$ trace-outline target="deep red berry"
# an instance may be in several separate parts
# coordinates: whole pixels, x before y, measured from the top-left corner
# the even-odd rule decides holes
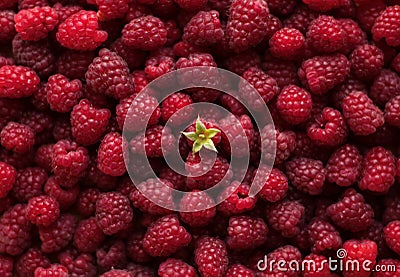
[[[384,39],[389,46],[396,46],[400,45],[399,21],[400,15],[400,6],[395,5],[386,8],[376,19],[371,31],[375,41],[380,41],[378,40]]]
[[[26,212],[25,217],[29,220],[35,225],[47,227],[57,220],[60,214],[59,206],[58,202],[54,198],[50,196],[42,195],[43,196],[38,196],[30,199],[26,208]]]
[[[303,270],[302,272],[302,276],[307,277],[329,277],[332,275],[331,274],[328,263],[328,259],[324,256],[311,253],[302,260],[306,264],[310,264],[310,266],[306,266]]]
[[[195,277],[197,276],[196,271],[193,267],[181,260],[171,258],[161,263],[158,269],[158,275],[161,277],[173,277],[178,275],[180,276],[191,277]]]
[[[15,25],[14,18],[15,14],[13,11],[9,10],[3,10],[1,11],[0,12],[0,39],[3,41],[8,41],[12,40],[16,32],[14,25]]]
[[[50,261],[39,249],[35,248],[30,248],[16,260],[15,266],[15,270],[16,276],[22,276],[26,277],[30,276],[34,276],[34,272],[36,268],[41,267],[45,268],[49,267],[51,263]]]
[[[75,246],[79,251],[84,252],[95,252],[100,246],[105,238],[105,236],[100,227],[99,227],[95,218],[91,217],[92,218],[82,220],[79,224],[75,231],[73,242]]]
[[[13,275],[13,262],[14,262],[12,258],[4,255],[0,255],[0,275],[6,277],[12,277]]]
[[[73,107],[77,104],[79,100],[82,96],[82,85],[81,81],[77,80],[70,81],[64,76],[60,74],[56,74],[49,78],[45,88],[47,100],[50,105],[51,110],[63,113],[71,111]]]
[[[290,85],[283,88],[277,99],[277,108],[282,118],[289,123],[294,124],[299,124],[307,120],[311,113],[312,105],[312,99],[310,93],[303,89],[294,85]]]
[[[49,265],[51,266],[47,268],[39,267],[35,270],[35,277],[68,277],[68,272],[67,268],[61,265],[57,264],[56,264]]]
[[[386,123],[393,126],[398,127],[400,127],[400,116],[399,118],[400,112],[400,96],[396,96],[391,99],[386,103],[384,113],[384,118]]]
[[[400,95],[400,78],[397,73],[389,70],[384,69],[379,72],[370,88],[369,96],[377,105],[382,106],[386,104],[389,100],[396,96]]]
[[[284,59],[291,60],[298,58],[299,55],[301,55],[304,49],[305,39],[303,35],[299,30],[291,28],[284,28],[277,31],[272,37],[269,42],[270,47],[270,51],[273,56]]]
[[[282,200],[286,195],[288,188],[288,180],[286,176],[283,172],[276,168],[274,168],[271,170],[268,168],[258,168],[254,173],[254,179],[252,184],[257,186],[262,188],[261,189],[257,196],[263,200],[271,202],[276,202]],[[268,177],[264,183],[260,184],[258,180],[261,180],[258,178],[264,178],[268,171],[269,173]],[[261,177],[257,177],[259,173]]]
[[[274,164],[281,164],[285,162],[290,156],[296,147],[296,134],[292,131],[281,131],[277,130],[271,125],[267,125],[260,131],[262,146],[262,158],[266,161],[271,161],[274,159]]]
[[[59,204],[61,210],[65,210],[67,209],[76,202],[78,194],[79,194],[79,186],[69,187],[71,188],[65,188],[65,185],[70,186],[70,180],[67,180],[67,184],[58,178],[57,178],[53,176],[46,180],[47,181],[44,187],[44,190],[45,194],[51,196],[55,198]]]
[[[182,221],[189,225],[193,227],[201,227],[206,226],[212,221],[216,214],[216,210],[214,201],[206,192],[202,191],[193,191],[189,194],[184,195],[180,203],[180,209],[189,212],[180,212],[180,217]]]
[[[367,36],[358,23],[351,19],[347,18],[339,18],[338,20],[340,24],[346,35],[344,43],[344,46],[340,51],[347,54],[354,50],[354,48],[367,42]]]
[[[35,142],[35,133],[31,128],[26,125],[10,121],[0,132],[1,145],[5,148],[13,151],[17,153],[25,153],[31,150]]]
[[[57,72],[71,79],[83,79],[88,67],[91,63],[95,57],[95,53],[90,51],[83,51],[67,50],[61,54],[58,58],[56,64]]]
[[[368,262],[368,266],[360,269],[356,269],[348,268],[344,270],[343,275],[345,277],[366,276],[371,275],[369,271],[373,269],[376,262],[378,251],[376,243],[370,240],[349,240],[343,243],[343,248],[346,252],[346,256],[343,258],[343,262],[346,263],[349,261],[356,261],[360,264],[365,264],[365,260]]]
[[[267,269],[261,273],[261,277],[268,276],[278,276],[284,271],[286,276],[291,277],[295,277],[300,275],[300,273],[292,268],[289,267],[289,262],[296,263],[301,261],[301,254],[299,250],[295,247],[291,245],[287,245],[277,248],[271,252],[267,256],[267,261],[275,260],[276,261],[282,261],[279,267],[277,262],[270,265],[272,266],[267,266]]]
[[[239,250],[252,249],[256,248],[266,242],[267,238],[268,228],[266,224],[262,218],[253,217],[247,216],[234,216],[229,219],[229,225],[227,229],[228,234],[227,241],[227,245],[229,249],[235,250]]]
[[[14,186],[13,187],[12,194],[18,201],[23,202],[27,202],[30,198],[41,195],[43,192],[43,187],[47,179],[47,173],[42,168],[38,167],[29,167],[24,169],[20,169],[17,174]]]
[[[13,189],[14,184],[17,178],[17,173],[16,169],[12,166],[6,163],[2,162],[0,162],[0,184],[1,182],[0,191],[0,198],[5,198],[9,191]]]
[[[228,255],[225,244],[224,242],[217,238],[209,237],[206,236],[199,239],[196,244],[196,248],[194,252],[194,259],[200,272],[204,277],[221,276],[227,271],[228,267]]]
[[[45,145],[41,145],[37,150],[35,156],[35,163],[39,166],[44,169],[48,172],[51,172],[52,170],[52,158],[53,148],[54,144],[47,144]]]
[[[60,263],[67,268],[69,276],[80,277],[86,276],[88,277],[92,277],[96,276],[96,268],[94,259],[92,255],[86,253],[80,254],[76,250],[68,251],[68,250],[63,252],[58,256]]]
[[[375,277],[389,277],[394,275],[392,274],[399,274],[400,272],[400,261],[397,259],[381,259],[381,260],[377,262],[376,266],[380,268],[387,268],[392,267],[392,269],[394,265],[395,271],[384,271],[374,272],[373,275]]]
[[[111,270],[106,272],[99,276],[102,277],[133,277],[135,276],[131,273],[125,270],[117,269],[113,269]]]
[[[124,139],[119,133],[114,132],[112,133],[108,133],[103,139],[99,147],[98,152],[98,159],[97,157],[98,164],[98,168],[104,173],[113,176],[119,176],[123,175],[126,171],[126,169],[123,154],[125,148],[127,144]]]
[[[193,109],[189,106],[194,102],[189,95],[181,93],[175,93],[171,95],[164,99],[161,105],[161,116],[164,122],[166,122],[170,119],[169,123],[172,126],[178,126],[184,123],[187,119],[191,117],[193,113]],[[179,115],[172,116],[178,112]],[[185,110],[178,111],[182,109]]]
[[[125,249],[125,243],[121,240],[117,240],[114,242],[107,243],[96,251],[97,263],[100,268],[104,270],[108,270],[114,268],[125,268],[127,261],[127,257]]]
[[[217,207],[219,212],[226,216],[229,216],[243,213],[252,210],[255,206],[258,199],[253,196],[249,196],[250,186],[242,183],[240,184],[236,181],[234,181],[221,192],[218,199],[220,203]]]
[[[98,6],[98,10],[99,8],[98,14],[99,20],[104,21],[105,21],[117,18],[122,18],[128,10],[129,6],[128,7],[129,1],[127,0],[115,0],[111,1],[101,0],[97,0],[96,3]]]
[[[10,65],[0,67],[0,97],[5,98],[20,98],[27,97],[31,95],[39,89],[40,80],[36,73],[27,67]]]
[[[357,47],[352,53],[350,57],[350,64],[352,73],[358,78],[362,80],[366,80],[367,81],[376,76],[381,70],[384,64],[384,59],[383,52],[379,48],[374,45],[365,44]]]

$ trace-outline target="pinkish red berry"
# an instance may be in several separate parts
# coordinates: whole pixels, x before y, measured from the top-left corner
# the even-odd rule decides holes
[[[78,80],[74,80],[70,81],[64,76],[60,74],[55,74],[49,78],[45,88],[47,101],[49,103],[52,110],[57,112],[64,113],[71,111],[73,107],[77,104],[79,100],[82,96],[82,83]]]
[[[40,80],[36,73],[27,67],[10,65],[0,67],[0,97],[5,98],[20,98],[27,97],[31,95],[39,89]]]
[[[1,145],[5,148],[13,151],[17,153],[25,153],[30,151],[34,145],[35,141],[35,133],[31,128],[26,125],[10,121],[0,132]]]
[[[29,220],[34,224],[39,226],[43,226],[47,227],[57,220],[60,214],[59,205],[55,198],[45,195],[41,195],[43,196],[38,196],[30,199],[26,208],[26,212],[25,217]]]
[[[375,41],[380,41],[378,40],[384,39],[389,46],[396,46],[400,45],[399,21],[400,15],[400,6],[395,5],[386,8],[376,19],[371,31]]]
[[[161,277],[173,277],[179,275],[179,276],[192,277],[196,277],[196,271],[193,267],[181,260],[176,259],[172,258],[170,258],[165,261],[161,263],[158,269],[158,275]]]
[[[291,28],[284,28],[277,31],[272,37],[269,42],[270,47],[270,51],[273,56],[287,60],[292,60],[298,58],[303,53],[305,43],[305,39],[303,35],[299,30]]]
[[[294,85],[290,85],[283,88],[277,99],[277,108],[282,118],[289,123],[294,124],[299,124],[307,120],[311,113],[312,105],[312,99],[310,93],[303,89]]]
[[[10,190],[12,190],[17,177],[17,173],[16,169],[12,166],[6,163],[2,162],[0,162],[0,184],[1,182],[0,191],[0,198],[2,198],[6,197],[6,196]]]
[[[197,241],[196,246],[194,253],[195,256],[194,259],[199,271],[204,277],[221,276],[227,271],[228,267],[228,255],[225,244],[224,242],[217,238],[209,237],[206,236],[201,238]]]
[[[227,245],[230,249],[239,251],[241,250],[252,249],[256,248],[266,242],[267,238],[268,229],[267,225],[262,218],[253,217],[247,216],[234,216],[229,219],[229,225],[227,229],[228,234],[227,241]]]
[[[116,132],[108,133],[103,139],[99,147],[98,152],[98,156],[97,160],[98,164],[98,168],[104,173],[113,176],[119,176],[123,175],[126,171],[125,162],[123,154],[124,150],[127,146],[127,144],[122,136]]]

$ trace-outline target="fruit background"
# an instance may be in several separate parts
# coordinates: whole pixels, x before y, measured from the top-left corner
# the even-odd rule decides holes
[[[223,277],[281,276],[328,277],[400,276],[400,4],[397,0],[55,0],[0,0],[0,277],[100,276]],[[179,91],[159,102],[156,91],[139,94],[152,81],[175,70],[197,66],[219,67],[240,75],[245,81],[227,85],[226,90],[237,92],[238,98],[215,89],[193,88]],[[200,118],[182,129],[187,135],[175,137],[164,124],[182,108],[190,108],[172,121],[177,127],[194,115],[189,106],[201,102],[215,103],[227,109],[240,124],[234,124],[231,117],[220,119],[212,113],[199,114]],[[143,154],[159,178],[150,178],[134,185],[126,171],[123,151],[130,151],[132,160]],[[347,252],[343,260],[370,261],[372,267],[394,265],[394,271],[330,270],[326,262],[329,257],[336,257],[338,249]],[[256,264],[266,256],[270,259],[286,261],[314,261],[320,269],[292,270],[286,266],[284,271],[275,265],[261,272]],[[172,143],[179,142],[179,152],[186,165],[187,176],[177,173],[166,164],[164,157],[172,149],[162,149],[161,140]],[[257,112],[266,104],[274,121],[274,127],[257,128],[244,102]],[[243,172],[246,178],[238,180],[239,173],[230,169],[231,153],[241,157],[245,144],[250,152],[250,164]],[[262,147],[276,146],[274,168],[258,166],[263,155]],[[136,135],[144,114],[151,114],[143,139],[126,139],[122,130]],[[194,193],[179,200],[179,206],[199,211],[177,212],[171,188]],[[208,164],[208,173],[191,177],[207,158],[199,154],[217,152],[215,162]],[[229,179],[216,200],[204,191],[220,182],[226,175]],[[249,193],[256,173],[267,176],[256,196]],[[144,190],[172,208],[160,207],[143,195]],[[259,95],[247,94],[246,85],[251,85]]]

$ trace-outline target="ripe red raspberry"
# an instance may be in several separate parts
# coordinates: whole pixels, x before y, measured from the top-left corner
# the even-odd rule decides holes
[[[242,76],[244,80],[241,80],[239,87],[239,91],[241,96],[244,101],[248,103],[250,107],[257,111],[261,111],[263,107],[279,93],[279,88],[276,81],[262,70],[256,67],[252,67],[244,72]],[[265,101],[260,101],[260,96]],[[248,83],[244,82],[245,79]]]
[[[137,231],[133,233],[128,237],[126,248],[127,254],[130,259],[135,262],[141,263],[150,261],[153,258],[143,250],[143,239],[145,232],[139,231]]]
[[[14,262],[12,258],[4,255],[0,255],[0,275],[6,277],[12,277],[13,275],[13,262]]]
[[[226,32],[229,39],[229,46],[236,52],[242,52],[260,43],[264,38],[267,33],[268,23],[268,18],[269,10],[267,4],[264,0],[247,0],[243,1],[237,0],[233,0],[229,10],[229,18],[227,23]]]
[[[304,217],[305,209],[303,205],[296,201],[282,201],[284,202],[275,203],[267,207],[266,212],[267,219],[270,226],[277,231],[281,233],[282,236],[287,237],[292,237],[297,235],[301,230],[302,226],[304,222]]]
[[[306,121],[309,117],[311,113],[312,107],[312,101],[311,94],[305,90],[297,86],[293,85],[290,85],[283,88],[277,99],[277,108],[281,117],[289,123],[294,124],[299,124]]]
[[[112,242],[107,243],[96,251],[97,263],[98,267],[99,267],[103,270],[109,270],[113,268],[124,268],[127,262],[127,258],[125,248],[125,243],[121,240],[117,240]]]
[[[15,7],[13,6],[19,1],[17,0],[10,0],[12,1],[6,0],[2,0],[0,3],[0,9],[3,10],[11,8]]]
[[[257,169],[254,173],[254,179],[252,185],[254,185],[261,188],[261,189],[257,196],[265,201],[273,202],[277,202],[283,199],[286,195],[288,188],[288,180],[286,176],[283,172],[276,168],[274,168],[271,170],[268,168],[262,167]],[[269,173],[268,177],[265,183],[260,184],[259,182],[260,180],[256,177],[258,173],[263,179],[267,174]]]
[[[362,167],[362,157],[359,151],[356,146],[350,144],[346,144],[333,152],[327,163],[326,168],[327,172],[326,179],[328,182],[335,183],[339,186],[345,187],[350,186],[355,183],[358,179],[360,175]]]
[[[387,244],[390,248],[392,250],[398,254],[400,251],[399,236],[400,238],[400,222],[399,220],[395,220],[386,225],[384,229],[384,237]]]
[[[41,267],[42,267],[46,268],[50,266],[50,261],[41,251],[36,248],[30,248],[16,260],[15,266],[15,270],[16,276],[26,277],[30,276],[34,276],[34,272],[36,268]]]
[[[132,48],[134,47],[127,46],[123,43],[121,38],[119,38],[111,44],[111,50],[115,52],[125,60],[131,70],[139,68],[143,68],[142,67],[145,62],[147,57],[147,53],[143,51]]]
[[[53,9],[58,13],[59,24],[63,23],[65,20],[73,14],[74,14],[84,9],[82,7],[77,5],[73,5],[72,3],[66,3],[65,2],[64,7],[62,3],[59,3],[63,1],[59,1],[53,5]],[[22,0],[25,1],[44,1],[42,0]],[[46,1],[48,0],[43,0]],[[57,1],[52,1],[55,2]]]
[[[339,54],[331,54],[333,55],[319,56],[315,56],[303,62],[301,66],[298,71],[298,75],[304,85],[308,87],[312,93],[316,95],[320,95],[324,94],[331,89],[340,84],[346,79],[350,72],[350,64],[345,55]]]
[[[0,252],[14,256],[19,255],[31,244],[32,234],[32,225],[29,220],[25,218],[26,212],[26,206],[21,204],[17,204],[2,214],[0,218]]]
[[[237,263],[235,264],[230,265],[227,271],[224,276],[227,277],[234,277],[238,276],[243,277],[255,277],[255,273],[251,269],[246,267],[243,265]]]
[[[187,0],[174,0],[180,7],[180,8],[184,10],[191,11],[191,12],[201,10],[205,8],[207,4],[207,0],[197,0],[193,1]]]
[[[100,247],[104,240],[105,236],[101,229],[98,225],[95,216],[87,219],[81,220],[78,226],[75,231],[74,235],[73,242],[78,251],[83,252],[94,252]]]
[[[91,277],[96,276],[96,268],[94,259],[91,255],[86,253],[80,254],[76,250],[68,251],[68,250],[59,254],[58,257],[61,265],[65,266],[67,268],[69,276],[80,277],[86,276]]]
[[[0,67],[7,65],[14,65],[15,63],[15,62],[13,58],[6,57],[2,55],[0,55]],[[4,98],[3,101],[5,100]]]
[[[146,78],[150,81],[170,72],[174,69],[175,65],[175,61],[173,57],[167,56],[168,55],[158,54],[160,55],[155,55],[147,59],[146,63],[145,64],[145,74]]]
[[[126,150],[127,144],[124,138],[120,134],[116,132],[112,132],[107,134],[103,139],[99,147],[98,152],[97,163],[98,161],[97,167],[104,173],[113,176],[119,176],[123,175],[126,171],[125,163],[124,161],[123,152]]]
[[[48,103],[50,104],[50,108],[54,111],[65,113],[71,111],[73,107],[77,104],[79,100],[82,96],[82,85],[81,81],[77,80],[70,81],[64,76],[60,74],[55,74],[49,78],[45,89]]]
[[[89,65],[90,65],[95,57],[95,53],[90,51],[81,52],[81,51],[70,50],[66,50],[66,51],[60,54],[56,63],[57,72],[71,79],[84,79],[84,77]]]
[[[337,20],[340,24],[346,35],[344,42],[344,46],[340,51],[346,54],[349,53],[354,50],[354,48],[367,42],[367,37],[365,33],[361,28],[359,24],[353,20],[348,18],[341,18]]]
[[[125,45],[134,47],[135,48],[148,51],[155,50],[165,44],[167,40],[167,31],[163,22],[159,18],[148,15],[150,16],[145,16],[134,19],[127,24],[122,31],[122,41]]]
[[[375,41],[378,41],[384,38],[386,42],[389,46],[396,46],[400,45],[400,35],[399,31],[400,25],[399,26],[400,10],[400,6],[394,5],[395,6],[390,6],[385,9],[376,19],[371,31]]]
[[[350,64],[352,73],[358,78],[362,80],[369,80],[379,74],[384,64],[384,59],[383,52],[379,48],[374,45],[365,44],[357,47],[352,53],[350,57]]]
[[[247,51],[242,53],[228,57],[224,62],[225,67],[229,70],[239,75],[241,75],[248,69],[252,67],[262,68],[261,67],[261,59],[259,55],[254,51]]]
[[[333,16],[322,15],[312,21],[308,29],[307,33],[307,37],[312,47],[319,52],[326,53],[331,53],[336,52],[344,47],[345,44],[346,34],[341,25],[339,21],[334,18]]]
[[[293,267],[289,267],[289,263],[301,263],[301,254],[299,250],[295,247],[291,245],[287,245],[277,248],[271,252],[267,256],[267,261],[281,261],[279,267],[277,263],[272,263],[271,266],[267,266],[267,269],[260,274],[260,277],[274,276],[278,276],[284,272],[285,272],[285,276],[290,277],[296,277],[300,276],[300,272],[296,270],[293,270]]]
[[[85,148],[80,146],[75,142],[67,140],[59,140],[53,147],[53,154],[52,165],[55,176],[60,178],[60,180],[64,181],[63,186],[70,187],[74,185],[75,179],[83,176],[88,166],[89,162],[88,150]]]
[[[85,76],[88,87],[96,93],[101,94],[119,99],[124,98],[132,94],[134,90],[134,88],[127,63],[119,56],[114,52],[107,49],[103,49],[99,51],[99,56],[93,60],[88,69]]]
[[[43,187],[47,179],[47,173],[42,168],[38,167],[30,167],[18,170],[15,182],[13,186],[12,194],[18,201],[23,202],[27,202],[30,198],[41,195],[43,192]]]
[[[75,105],[71,113],[71,117],[72,133],[77,142],[83,145],[89,145],[98,142],[107,129],[109,121],[111,114],[108,109],[97,109],[91,105],[87,99],[84,99],[79,102],[79,104]]]
[[[194,259],[199,271],[204,277],[223,276],[228,268],[228,255],[225,244],[221,239],[206,236],[199,239],[196,243],[196,247],[194,253],[195,256]]]
[[[214,218],[216,214],[216,210],[214,201],[206,192],[202,191],[192,191],[191,193],[184,195],[180,203],[180,210],[191,211],[193,212],[180,212],[180,217],[183,222],[193,227],[201,227],[206,226],[211,223]]]
[[[262,218],[246,216],[236,216],[230,217],[229,221],[229,225],[227,229],[228,234],[227,241],[227,245],[229,249],[241,251],[242,250],[253,249],[258,247],[265,243],[267,239],[268,228],[267,225]]]
[[[26,208],[26,212],[25,217],[29,220],[34,224],[40,226],[48,227],[59,218],[60,212],[59,205],[55,198],[45,195],[41,195],[43,196],[38,196],[30,199]]]
[[[324,256],[311,253],[304,258],[302,262],[306,264],[309,264],[311,266],[305,266],[305,267],[302,272],[302,276],[307,277],[328,277],[332,276],[329,267],[328,263],[328,259]]]
[[[166,208],[172,209],[174,205],[171,188],[174,186],[169,181],[161,179],[148,179],[138,185],[138,189],[131,192],[129,197],[131,201],[133,206],[138,209],[145,213],[148,213],[154,215],[167,215],[173,212]],[[157,203],[162,203],[162,206],[155,204]],[[144,196],[141,191],[146,194]],[[147,198],[151,195],[151,199]]]
[[[299,54],[301,56],[304,49],[305,39],[303,35],[299,30],[291,28],[284,28],[277,31],[272,37],[269,42],[271,54],[276,57],[288,60],[292,60],[298,58]]]
[[[178,126],[184,123],[192,116],[193,110],[189,106],[194,102],[189,95],[182,93],[175,93],[165,98],[161,105],[161,116],[164,122],[166,122],[170,119],[171,126]],[[179,112],[179,116],[172,116],[176,113],[182,108],[185,108],[184,112]]]
[[[5,98],[21,98],[30,96],[39,89],[40,80],[36,73],[27,67],[10,65],[5,65],[0,68],[0,97]]]
[[[129,8],[128,3],[129,5],[129,0],[115,0],[111,1],[103,0],[97,0],[95,1],[98,7],[98,13],[97,13],[99,20],[104,21],[124,17]]]
[[[186,24],[182,38],[184,40],[194,45],[202,47],[206,47],[219,42],[223,39],[224,34],[219,17],[219,13],[213,10],[211,11],[201,11],[191,18],[189,22]]]
[[[54,223],[47,227],[43,226],[38,227],[41,243],[41,250],[45,253],[50,253],[59,251],[66,247],[72,240],[78,221],[74,215],[68,214],[62,214]]]
[[[386,104],[389,100],[396,96],[400,95],[400,77],[395,72],[388,70],[384,69],[379,72],[370,88],[369,96],[378,106],[382,106]]]
[[[303,2],[308,5],[309,8],[316,11],[322,12],[326,12],[339,7],[341,6],[341,2],[338,0],[326,0],[322,1],[318,0],[304,0]]]
[[[29,126],[10,121],[0,132],[1,145],[5,148],[13,151],[17,153],[25,153],[30,151],[34,145],[35,141],[35,134],[33,130]]]
[[[0,184],[1,182],[0,191],[0,198],[2,198],[6,197],[9,191],[12,190],[17,178],[17,172],[15,168],[9,164],[2,162],[0,162]]]
[[[99,27],[97,15],[95,11],[89,11],[83,10],[73,14],[60,24],[56,36],[57,41],[63,46],[70,49],[89,51],[87,50],[93,50],[100,46],[103,42],[107,40],[108,35],[107,32],[98,29]]]
[[[119,193],[113,192],[108,192],[100,195],[96,203],[96,219],[100,227],[106,235],[111,235],[116,233],[121,230],[126,229],[133,218],[133,212],[128,198]]]
[[[161,263],[158,269],[158,275],[161,277],[172,277],[176,276],[195,277],[197,276],[196,271],[193,267],[181,260],[172,258],[170,258],[165,261]]]
[[[60,186],[61,181],[57,178],[53,176],[47,180],[47,181],[44,187],[44,190],[45,194],[53,197],[56,199],[60,206],[61,210],[66,210],[76,202],[79,192],[79,186],[75,186],[71,188],[65,188]],[[63,185],[65,184],[64,182]]]
[[[284,20],[284,26],[288,28],[292,28],[297,29],[304,34],[306,34],[308,28],[310,23],[316,18],[318,17],[318,13],[311,10],[306,5],[300,4],[289,17]]]
[[[357,135],[368,135],[376,132],[377,128],[384,124],[384,119],[382,111],[378,107],[374,105],[373,101],[364,93],[359,91],[352,92],[343,99],[342,107],[344,116],[350,129]]]
[[[343,274],[344,277],[369,276],[370,272],[368,271],[373,270],[376,263],[376,259],[377,257],[378,251],[376,243],[370,240],[356,240],[352,239],[344,242],[343,247],[347,254],[343,259],[344,263],[356,261],[360,264],[365,264],[366,260],[368,266],[363,268],[357,269],[352,269],[350,268],[344,269]]]
[[[72,128],[70,122],[70,118],[67,116],[63,117],[60,117],[55,123],[53,129],[53,136],[56,141],[62,140],[64,139],[68,140],[72,140]]]
[[[312,247],[311,250],[316,253],[324,252],[327,250],[335,250],[339,248],[342,244],[342,240],[338,231],[329,222],[322,219],[315,218],[317,219],[312,220],[307,227],[307,230]]]
[[[384,113],[384,118],[386,123],[392,126],[399,127],[400,127],[400,96],[396,96],[391,99],[386,103]]]
[[[299,81],[297,77],[297,66],[293,62],[289,61],[285,61],[273,57],[269,54],[266,54],[264,62],[262,67],[267,74],[276,80],[279,87],[282,88],[289,85],[298,85]]]
[[[275,158],[274,164],[281,164],[287,160],[290,156],[296,147],[296,134],[292,131],[281,131],[274,129],[274,126],[270,125],[266,125],[263,129],[260,134],[261,135],[262,149],[261,157],[267,161],[271,161]],[[272,148],[275,151],[271,151]]]
[[[13,11],[9,10],[3,10],[1,11],[0,12],[0,40],[5,42],[8,41],[12,40],[16,33],[14,25],[15,25],[14,18],[15,14]]]
[[[331,205],[327,208],[327,212],[330,217],[334,223],[343,229],[353,232],[356,232],[365,230],[373,224],[374,212],[370,205],[365,202],[363,195],[359,194],[353,189],[347,189],[344,193],[341,199],[337,202]]]
[[[46,268],[46,269],[42,267],[38,267],[35,271],[35,277],[69,277],[67,268],[61,265],[57,264],[53,264],[49,266],[51,267]]]
[[[96,202],[98,199],[101,193],[97,188],[90,188],[81,192],[77,201],[76,206],[78,214],[84,217],[94,216],[96,207]]]
[[[134,275],[132,273],[125,270],[117,269],[113,269],[111,270],[106,272],[99,276],[102,277],[134,277]]]
[[[57,12],[50,7],[36,7],[31,9],[21,10],[15,15],[15,28],[16,30],[23,40],[27,40],[36,41],[47,37],[49,32],[55,28],[58,23],[58,16]]]
[[[389,195],[384,201],[385,207],[384,211],[382,215],[382,222],[385,224],[395,220],[400,220],[400,212],[399,214],[400,208],[399,210],[400,204],[400,198],[396,195],[393,196]]]
[[[154,222],[149,226],[145,235],[143,239],[143,247],[146,252],[152,256],[168,256],[174,253],[183,247],[188,245],[192,238],[190,234],[186,230],[183,226],[181,226],[177,215],[168,215],[161,218]]]
[[[286,173],[288,178],[295,187],[300,190],[311,195],[317,195],[321,193],[325,182],[326,170],[323,164],[320,160],[316,160],[307,158],[295,158],[290,161],[286,163]]]
[[[370,148],[364,157],[363,166],[360,180],[358,184],[360,189],[367,190],[380,193],[384,193],[388,192],[392,185],[394,184],[395,180],[396,169],[395,158],[392,152],[382,147],[378,147]]]
[[[217,207],[218,211],[225,216],[229,216],[244,213],[244,212],[253,210],[257,201],[257,197],[249,196],[250,186],[242,183],[240,184],[236,181],[234,181],[221,192],[218,199],[220,203]]]
[[[379,267],[380,269],[384,268],[386,269],[390,267],[395,267],[395,270],[390,272],[388,271],[378,271],[373,273],[373,276],[376,277],[388,277],[395,276],[392,274],[399,274],[400,272],[400,261],[397,259],[381,259],[381,260],[377,262],[376,267]]]
[[[316,145],[327,146],[336,146],[341,144],[346,141],[348,134],[348,129],[344,118],[340,111],[333,109],[329,107],[325,107],[320,114],[317,115],[312,122],[307,125],[307,134]]]

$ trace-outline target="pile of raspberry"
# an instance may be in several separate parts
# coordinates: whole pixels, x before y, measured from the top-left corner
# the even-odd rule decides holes
[[[58,276],[89,277],[93,276],[230,277],[238,276],[373,277],[400,276],[400,0],[66,0],[0,0],[0,276]],[[195,66],[220,67],[239,75],[255,88],[261,98],[247,93],[245,83],[234,84],[226,90],[238,92],[240,100],[220,91],[203,88],[188,89],[174,93],[160,103],[152,93],[139,93],[153,80],[175,70]],[[245,133],[240,133],[230,117],[216,120],[210,113],[183,130],[187,136],[175,137],[165,125],[169,119],[174,126],[179,126],[192,110],[188,109],[180,118],[172,116],[181,109],[199,102],[216,103],[235,115]],[[158,178],[148,178],[134,185],[127,173],[123,154],[127,149],[132,156],[145,154]],[[394,271],[338,270],[331,272],[326,261],[330,258],[336,259],[339,248],[346,251],[345,261],[370,261],[370,267],[395,265]],[[161,149],[161,139],[168,139],[170,145],[179,140],[179,152],[186,163],[187,177],[169,168],[164,158],[172,149]],[[229,167],[232,152],[241,159],[246,144],[250,149],[250,164],[242,181]],[[239,100],[243,101],[256,112],[266,104],[274,121],[274,130],[269,126],[258,130],[251,114]],[[219,153],[206,174],[193,177],[202,152],[213,151]],[[193,193],[181,199],[180,205],[187,210],[201,208],[195,212],[174,212],[175,204],[170,188]],[[125,128],[131,135],[138,131],[146,113],[151,113],[144,139],[139,136],[127,142],[121,131]],[[262,145],[270,146],[276,143],[274,168],[259,166],[260,160],[270,156],[260,149]],[[228,182],[216,199],[204,192],[222,180],[226,175]],[[292,261],[312,261],[318,266],[300,271],[288,266]],[[257,186],[262,189],[254,197],[249,191],[257,173],[269,177]],[[258,266],[266,257],[270,260],[286,261],[261,270]],[[166,206],[160,208],[142,193],[161,199]],[[144,145],[145,153],[139,151]]]

